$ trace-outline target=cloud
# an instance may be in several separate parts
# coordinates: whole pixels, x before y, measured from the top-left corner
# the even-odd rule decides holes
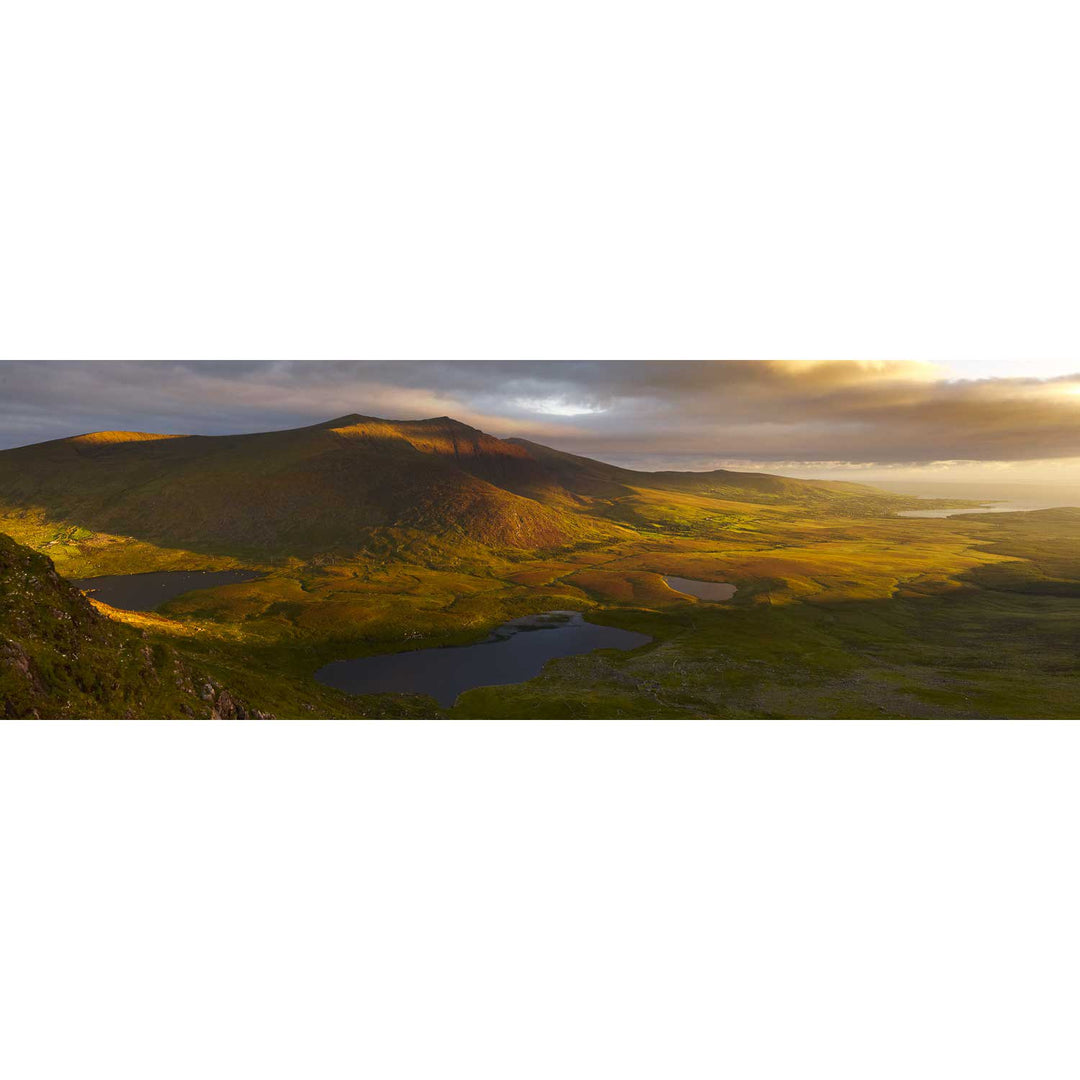
[[[297,426],[352,412],[396,418],[450,415],[501,436],[520,435],[576,452],[614,460],[680,456],[686,460],[776,463],[904,464],[944,461],[1029,461],[1080,457],[1080,374],[1048,379],[1025,377],[954,380],[932,365],[909,362],[690,361],[364,362],[9,362],[0,364],[0,445],[9,446],[107,428],[211,434]]]

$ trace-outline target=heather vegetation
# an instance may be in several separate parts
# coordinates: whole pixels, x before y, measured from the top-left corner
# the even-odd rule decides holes
[[[51,634],[47,610],[31,619],[13,601],[0,614],[0,637],[34,657],[39,680],[9,696],[8,712],[44,715],[209,715],[165,670],[189,670],[226,690],[243,712],[284,716],[635,717],[1080,716],[1076,661],[1080,637],[1080,509],[909,520],[896,512],[928,503],[862,486],[731,472],[642,474],[517,440],[499,440],[446,418],[402,424],[353,415],[295,431],[211,438],[109,433],[0,452],[0,531],[48,557],[64,578],[164,570],[254,569],[262,578],[180,596],[151,613],[122,612],[89,603],[63,582],[53,582],[84,627],[85,671],[108,671],[120,645],[156,656],[161,692],[122,693],[84,675],[41,677]],[[550,662],[539,677],[521,685],[467,690],[449,710],[420,695],[349,696],[318,685],[312,674],[330,660],[481,640],[507,619],[557,609],[582,610],[590,620],[649,634],[652,643],[626,653],[607,650]],[[722,603],[699,602],[666,586],[664,575],[736,584],[737,594]],[[133,666],[110,679],[140,681]]]

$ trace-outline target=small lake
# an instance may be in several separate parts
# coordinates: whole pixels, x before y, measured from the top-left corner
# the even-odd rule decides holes
[[[71,580],[71,584],[89,593],[93,598],[122,610],[149,611],[169,600],[192,591],[255,580],[263,575],[257,572],[244,570],[221,571],[173,571],[107,576]]]
[[[698,599],[710,602],[728,601],[738,589],[734,584],[704,581],[674,576],[664,576],[663,580],[674,591],[693,596]]]
[[[553,611],[519,618],[499,626],[485,641],[465,646],[437,647],[333,662],[316,671],[315,677],[320,683],[354,694],[397,692],[428,694],[445,707],[451,707],[461,692],[476,687],[520,683],[536,677],[549,660],[586,653],[603,648],[630,650],[653,641],[649,635],[586,622],[579,611]]]

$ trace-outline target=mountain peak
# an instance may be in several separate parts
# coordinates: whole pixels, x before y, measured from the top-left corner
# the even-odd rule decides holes
[[[430,418],[414,422],[416,423],[434,427],[435,426],[470,432],[478,432],[481,430],[454,418],[446,415]]]
[[[315,427],[334,429],[359,426],[368,424],[383,425],[393,428],[405,429],[419,425],[430,427],[449,427],[460,430],[477,431],[478,429],[447,415],[413,420],[391,419],[356,413],[352,413],[334,418],[315,425]]]
[[[331,429],[355,426],[367,420],[371,420],[376,418],[364,416],[360,414],[354,413],[341,416],[324,421],[312,426],[319,428],[327,428]]]

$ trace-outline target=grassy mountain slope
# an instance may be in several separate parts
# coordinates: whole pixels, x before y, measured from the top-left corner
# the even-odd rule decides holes
[[[346,556],[361,550],[391,552],[407,543],[437,544],[452,555],[468,548],[543,550],[626,538],[628,528],[680,527],[693,535],[722,524],[739,508],[714,501],[826,509],[835,514],[881,515],[913,501],[866,487],[724,471],[707,473],[635,472],[520,440],[501,440],[447,417],[415,421],[392,421],[352,414],[305,428],[235,436],[170,436],[136,432],[100,432],[0,452],[0,528],[62,560],[119,543],[142,545],[125,564],[112,549],[86,573],[176,564],[177,553],[193,553],[204,566]]]
[[[543,484],[536,463],[519,449],[449,420],[396,424],[353,416],[308,428],[251,435],[171,437],[109,433],[65,439],[0,453],[0,513],[29,515],[54,524],[208,554],[306,557],[329,550],[357,550],[378,529],[409,529],[431,536],[451,535],[489,546],[535,548],[566,544],[596,532],[595,527],[511,489]]]
[[[58,576],[50,560],[0,534],[0,717],[76,718],[93,717],[231,717],[263,716],[211,676],[187,663],[176,649],[99,614],[83,594]]]

